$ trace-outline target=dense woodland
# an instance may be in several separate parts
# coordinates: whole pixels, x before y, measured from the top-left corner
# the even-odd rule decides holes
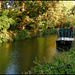
[[[37,36],[41,36],[47,34],[51,34],[51,33],[50,29],[54,30],[51,32],[54,33],[57,31],[52,29],[60,28],[60,26],[63,28],[68,28],[66,27],[74,26],[75,24],[75,2],[73,1],[0,1],[0,35],[2,35],[2,37],[0,37],[0,39],[3,39],[3,36],[7,36],[6,38],[10,39],[11,41],[14,38],[18,39],[21,38],[26,39],[24,38],[29,38]],[[7,33],[7,35],[3,35],[5,34]]]

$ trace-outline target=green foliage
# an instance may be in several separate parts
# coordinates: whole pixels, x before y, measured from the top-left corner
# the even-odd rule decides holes
[[[46,63],[45,61],[43,64],[41,64],[36,61],[32,62],[36,65],[35,66],[32,71],[33,73],[31,74],[74,74],[75,72],[75,66],[74,68],[75,64],[74,58],[75,56],[75,48],[73,49],[70,50],[72,51],[69,51],[65,53],[65,52],[61,54],[58,55],[60,56],[56,55],[51,62],[49,62],[46,60],[45,59]]]
[[[23,27],[31,33],[29,34],[25,33],[27,32],[21,31],[16,31],[18,32],[16,37],[19,38],[20,38],[20,36],[25,39],[26,38],[39,36],[48,35],[56,33],[58,31],[55,29],[50,29],[49,31],[48,26],[49,28],[60,27],[60,25],[64,25],[62,26],[63,28],[73,26],[75,25],[75,6],[73,2],[71,1],[66,1],[68,2],[64,1],[23,1],[24,3],[24,10],[25,8],[24,12],[22,12],[16,7],[20,7],[22,6],[21,3],[23,2],[19,1],[15,1],[15,3],[18,5],[11,5],[15,7],[14,12],[12,9],[8,10],[10,9],[4,10],[0,10],[0,31],[2,31],[6,32],[8,30],[13,30],[13,31],[17,29],[18,30],[24,30]],[[2,1],[2,7],[4,2],[5,3],[8,1],[3,2],[5,1]],[[34,34],[34,32],[36,32],[37,30],[36,36]],[[31,30],[33,31],[30,31]]]
[[[0,16],[5,16],[3,15],[7,16],[10,11],[9,10],[5,10],[4,12],[4,10],[0,10]]]
[[[10,27],[10,23],[12,26],[14,24],[14,20],[11,18],[6,17],[8,16],[1,16],[0,19],[0,31],[8,31],[6,30]]]
[[[36,36],[38,37],[43,36],[54,34],[58,33],[57,32],[57,29],[39,29]]]
[[[14,39],[11,38],[7,41],[11,42],[15,40]]]
[[[41,23],[44,25],[44,29],[47,29],[48,25],[48,23],[46,22]]]
[[[63,28],[67,28],[71,26],[69,20],[68,22],[63,24]]]
[[[28,0],[25,5],[26,5],[26,9],[24,10],[27,10],[23,13],[29,16],[31,18],[40,16],[38,15],[40,14],[44,14],[42,13],[46,12],[47,8],[46,10],[47,6],[44,5],[47,3],[43,2],[43,5],[36,4],[38,3],[35,1],[34,2],[32,1],[29,2]],[[42,4],[41,1],[40,3]]]
[[[11,10],[8,14],[7,16],[10,18],[12,18],[15,22],[15,26],[20,24],[22,20],[22,15],[21,11],[16,8],[15,9],[14,11]]]
[[[7,42],[8,42],[7,37],[6,39],[6,34],[1,34],[0,32],[0,43]]]
[[[22,30],[20,31],[16,30],[14,31],[16,35],[15,37],[17,38],[15,38],[16,40],[23,39],[31,38],[31,36],[29,35],[27,30]]]
[[[3,11],[1,9],[0,11],[0,16],[4,15],[3,14]]]
[[[44,27],[45,26],[41,25],[40,24],[39,29],[43,29]]]
[[[12,18],[8,18],[7,16],[9,11],[7,10],[5,11],[1,10],[0,13],[0,31],[7,31],[7,29],[11,26],[9,25],[14,25],[15,23],[15,22]]]
[[[0,38],[0,43],[2,43],[2,40]]]
[[[57,33],[57,29],[44,29],[43,31],[43,35],[45,35],[56,34]]]
[[[73,2],[71,1],[66,1],[68,2],[64,1],[24,1],[25,6],[24,7],[25,11],[23,13],[18,9],[17,8],[18,6],[21,7],[21,2],[20,1],[16,1],[14,2],[18,4],[13,6],[15,7],[15,10],[14,11],[10,10],[11,11],[7,10],[3,12],[6,12],[2,15],[6,14],[4,15],[8,15],[8,17],[13,18],[15,20],[16,24],[15,25],[19,26],[20,23],[24,25],[29,27],[30,25],[30,28],[33,22],[33,20],[35,25],[32,26],[34,30],[34,27],[36,27],[36,25],[40,26],[39,28],[44,27],[39,25],[41,24],[39,23],[44,21],[48,23],[44,23],[44,25],[49,25],[47,26],[45,26],[45,28],[49,26],[50,27],[53,27],[59,25],[64,25],[62,24],[66,25],[66,21],[68,24],[68,21],[70,25],[74,25],[75,24],[74,21],[75,20],[73,15],[74,15],[75,10],[74,12],[75,7]],[[22,21],[23,18],[23,23]],[[72,6],[69,6],[70,5]],[[30,18],[27,18],[28,17]]]

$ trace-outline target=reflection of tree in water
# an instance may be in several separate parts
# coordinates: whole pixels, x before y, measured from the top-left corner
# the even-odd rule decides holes
[[[51,36],[46,38],[46,44],[45,42],[46,48],[46,55],[48,59],[52,59],[53,55],[55,55],[56,51],[56,40],[57,36],[55,35],[51,35]]]
[[[37,40],[38,45],[37,46],[38,50],[37,48],[38,54],[37,52],[38,56],[38,60],[42,61],[44,57],[46,49],[46,44],[45,46],[46,40],[46,38],[45,37],[44,37],[37,38],[38,42]]]
[[[43,62],[44,57],[48,58],[49,60],[49,56],[51,58],[56,52],[56,46],[55,42],[56,38],[56,35],[52,35],[50,36],[43,37],[28,39],[29,40],[24,40],[12,42],[10,43],[6,43],[0,46],[0,60],[1,58],[0,62],[0,66],[1,70],[0,68],[0,74],[1,72],[5,73],[5,72],[10,73],[19,73],[24,72],[28,70],[29,70],[29,68],[33,66],[33,60],[34,62],[36,57],[38,61]],[[3,71],[4,69],[4,72]]]
[[[0,73],[2,74],[6,73],[6,70],[10,61],[9,57],[9,53],[10,43],[3,43],[5,44],[0,44]]]
[[[61,52],[59,51],[63,52],[61,51],[69,51],[72,46],[72,42],[70,42],[66,41],[65,44],[62,44],[61,42],[58,44],[57,45],[56,49],[57,47],[57,51]]]

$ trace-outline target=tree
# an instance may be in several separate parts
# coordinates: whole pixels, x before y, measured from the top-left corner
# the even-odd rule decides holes
[[[50,2],[49,6],[50,6],[47,11],[44,15],[47,16],[44,18],[48,18],[48,22],[51,28],[51,26],[54,27],[52,26],[63,25],[65,23],[69,22],[69,17],[71,14],[70,13],[71,11],[70,10],[74,5],[72,1],[61,1],[57,2],[59,1],[55,2],[54,0],[55,3],[52,2],[52,5]],[[55,5],[54,6],[54,4],[55,4]]]

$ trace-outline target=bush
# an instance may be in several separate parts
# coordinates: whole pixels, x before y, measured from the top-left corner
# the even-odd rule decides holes
[[[34,61],[35,66],[32,71],[34,75],[35,74],[75,74],[75,63],[74,59],[75,55],[75,48],[67,52],[63,52],[61,55],[60,53],[58,57],[58,54],[55,56],[51,62],[48,62],[46,59],[45,62],[42,64],[41,64],[36,61]]]
[[[2,33],[1,35],[0,33],[0,43],[7,42],[8,42],[8,40],[6,34]]]
[[[1,16],[0,19],[0,31],[7,31],[7,30],[10,26],[10,25],[15,23],[13,19],[11,18],[6,17],[8,16]]]
[[[9,25],[14,25],[16,23],[12,18],[8,18],[7,16],[9,11],[8,10],[2,11],[1,9],[0,14],[0,31],[7,31],[7,29],[11,26]]]
[[[17,31],[19,30],[14,31],[16,34],[16,39],[15,37],[16,40],[23,39],[31,38],[31,36],[29,35],[27,30],[25,29],[26,30]]]
[[[56,34],[57,33],[57,29],[45,29],[42,31],[43,35],[45,35]]]

